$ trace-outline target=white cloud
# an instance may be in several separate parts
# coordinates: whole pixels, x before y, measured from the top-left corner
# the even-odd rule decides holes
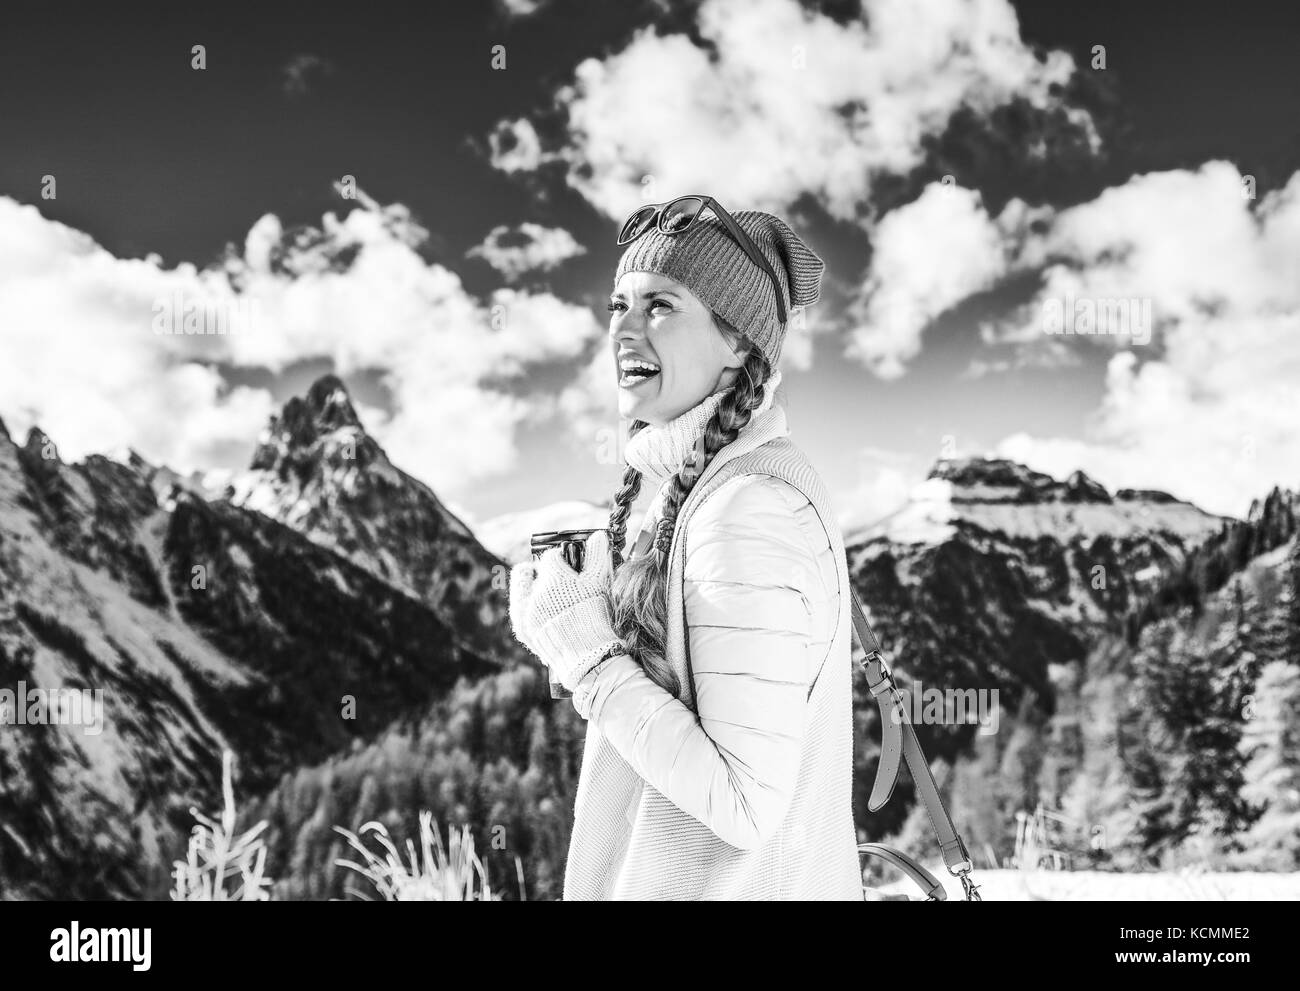
[[[609,447],[611,463],[622,463],[621,442],[627,425],[621,421],[617,407],[617,371],[609,347],[603,343],[594,349],[589,360],[582,366],[573,381],[561,391],[554,401],[553,412],[562,417],[568,429],[569,440],[588,450],[593,450],[602,445]]]
[[[552,160],[556,157],[554,153],[544,153],[541,147],[540,139],[532,123],[526,119],[512,121],[501,121],[489,136],[489,160],[494,167],[506,172],[529,171],[537,169],[543,162]]]
[[[0,198],[0,411],[15,431],[39,422],[69,458],[129,445],[180,470],[211,467],[222,446],[251,441],[274,409],[266,390],[227,389],[214,367],[218,362],[280,371],[296,361],[328,358],[339,374],[379,371],[394,400],[390,418],[368,424],[396,462],[436,488],[465,492],[474,480],[510,469],[516,457],[514,434],[522,422],[549,409],[549,399],[530,396],[523,375],[529,364],[577,358],[602,331],[591,312],[550,296],[503,289],[484,302],[468,294],[453,271],[423,262],[416,249],[424,234],[401,207],[355,209],[342,219],[327,214],[320,230],[282,231],[275,217],[264,217],[249,231],[243,253],[210,270],[115,258],[84,234],[45,219],[34,209]],[[240,335],[161,335],[153,332],[154,306],[175,300],[200,301],[229,311],[242,302],[255,306],[253,326]]]
[[[849,535],[871,526],[903,507],[917,482],[916,474],[896,464],[863,462],[861,466],[859,483],[848,491],[834,493],[838,521],[843,532]]]
[[[586,253],[586,248],[577,242],[570,232],[562,228],[550,228],[530,222],[525,222],[513,228],[503,225],[496,226],[479,245],[466,252],[468,257],[481,257],[510,281],[514,281],[525,273],[536,270],[547,271],[556,267],[568,259]]]
[[[984,114],[1019,97],[1040,108],[1059,106],[1051,88],[1070,79],[1075,67],[1068,53],[1053,51],[1041,63],[1020,40],[1016,13],[1007,0],[865,0],[862,21],[842,25],[791,0],[703,0],[696,23],[707,49],[684,35],[641,29],[621,51],[581,62],[556,99],[567,117],[568,181],[599,209],[618,219],[642,202],[723,187],[728,206],[779,211],[810,192],[836,217],[856,220],[867,203],[875,175],[904,173],[924,161],[923,138],[942,132],[955,111],[965,107]],[[493,137],[494,150],[505,133],[513,138],[510,152],[494,154],[494,163],[508,171],[536,168],[545,155],[528,120],[502,123]],[[1073,120],[1092,136],[1090,119],[1074,110]]]
[[[1048,262],[1044,289],[1027,310],[1033,314],[1053,293],[1082,298],[1150,299],[1157,329],[1151,346],[1121,350],[1109,360],[1105,397],[1084,439],[1035,437],[1026,431],[1004,439],[998,452],[1055,475],[1080,467],[1110,487],[1161,487],[1214,512],[1240,515],[1273,484],[1300,487],[1300,278],[1300,174],[1253,207],[1242,193],[1242,178],[1230,164],[1212,161],[1194,172],[1178,171],[1139,176],[1090,202],[1062,212],[1042,239],[1026,252],[1026,259]],[[1086,346],[1127,347],[1123,337],[1100,336],[1078,339]]]
[[[273,333],[231,338],[234,361],[277,369],[306,357],[330,357],[338,374],[379,368],[393,398],[393,417],[370,427],[395,461],[440,491],[467,491],[472,481],[509,470],[516,460],[515,429],[549,409],[546,397],[530,396],[521,377],[530,364],[577,358],[602,331],[590,310],[552,297],[502,288],[484,302],[466,293],[457,274],[437,264],[426,264],[415,250],[422,237],[411,235],[401,208],[354,210],[341,221],[327,214],[323,240],[290,253],[292,278],[267,263],[261,242],[274,231],[260,230],[257,249],[246,251],[245,264],[236,267],[245,292],[258,299]],[[344,255],[354,256],[341,271],[330,261]]]
[[[992,287],[1007,274],[1016,233],[1026,223],[1027,209],[1018,201],[1011,202],[996,222],[987,215],[976,191],[934,182],[916,200],[887,214],[874,229],[872,263],[859,300],[849,309],[853,327],[849,335],[846,356],[863,364],[885,380],[902,376],[905,363],[920,353],[923,331],[935,317],[975,293]]]
[[[205,363],[213,338],[159,336],[153,332],[154,303],[179,293],[197,301],[214,297],[213,279],[188,264],[165,271],[156,259],[118,260],[83,233],[42,217],[37,209],[0,196],[0,410],[16,440],[37,424],[53,438],[63,458],[74,459],[130,444],[149,457],[184,468],[206,464],[224,445],[247,442],[264,424],[273,407],[269,394],[260,389],[230,388]]]
[[[511,18],[521,19],[534,15],[547,4],[547,0],[497,0],[503,11]]]

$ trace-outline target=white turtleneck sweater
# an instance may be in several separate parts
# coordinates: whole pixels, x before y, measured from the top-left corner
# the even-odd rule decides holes
[[[729,390],[725,389],[714,393],[670,421],[660,425],[649,425],[630,438],[625,446],[625,461],[642,473],[643,481],[660,487],[647,509],[634,551],[625,552],[625,557],[638,556],[648,550],[655,534],[652,522],[657,519],[666,484],[681,467]],[[782,388],[782,373],[777,369],[765,384],[763,397],[740,434],[746,433],[762,415],[778,403],[777,394]],[[785,393],[781,390],[779,406],[784,406]]]

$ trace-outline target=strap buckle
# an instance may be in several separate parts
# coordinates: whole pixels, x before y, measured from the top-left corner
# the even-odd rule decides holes
[[[869,666],[874,659],[879,663],[881,672],[881,680],[873,686],[868,679],[868,687],[873,696],[879,696],[893,687],[892,672],[880,650],[872,650],[865,655],[864,659],[860,662],[863,670],[869,674]]]
[[[957,877],[961,883],[966,901],[983,901],[978,892],[979,887],[970,876],[974,866],[968,856],[954,868],[947,868],[950,876]]]

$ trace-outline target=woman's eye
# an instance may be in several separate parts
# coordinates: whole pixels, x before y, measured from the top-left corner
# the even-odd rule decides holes
[[[648,304],[647,309],[652,312],[659,307],[671,310],[671,305],[668,301],[661,299],[654,299]],[[622,312],[627,309],[626,304],[621,301],[610,301],[607,305],[607,310],[612,313],[617,312]]]

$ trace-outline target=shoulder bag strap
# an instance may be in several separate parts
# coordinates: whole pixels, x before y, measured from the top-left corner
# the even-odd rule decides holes
[[[883,740],[876,778],[868,804],[870,811],[877,811],[887,802],[893,791],[900,767],[900,756],[906,759],[919,799],[925,807],[949,874],[960,879],[967,900],[980,900],[975,885],[969,876],[973,864],[958,832],[942,801],[936,784],[906,711],[906,707],[884,658],[880,643],[870,626],[855,593],[850,589],[854,635],[866,657],[857,661],[866,674],[869,689],[878,704]]]

